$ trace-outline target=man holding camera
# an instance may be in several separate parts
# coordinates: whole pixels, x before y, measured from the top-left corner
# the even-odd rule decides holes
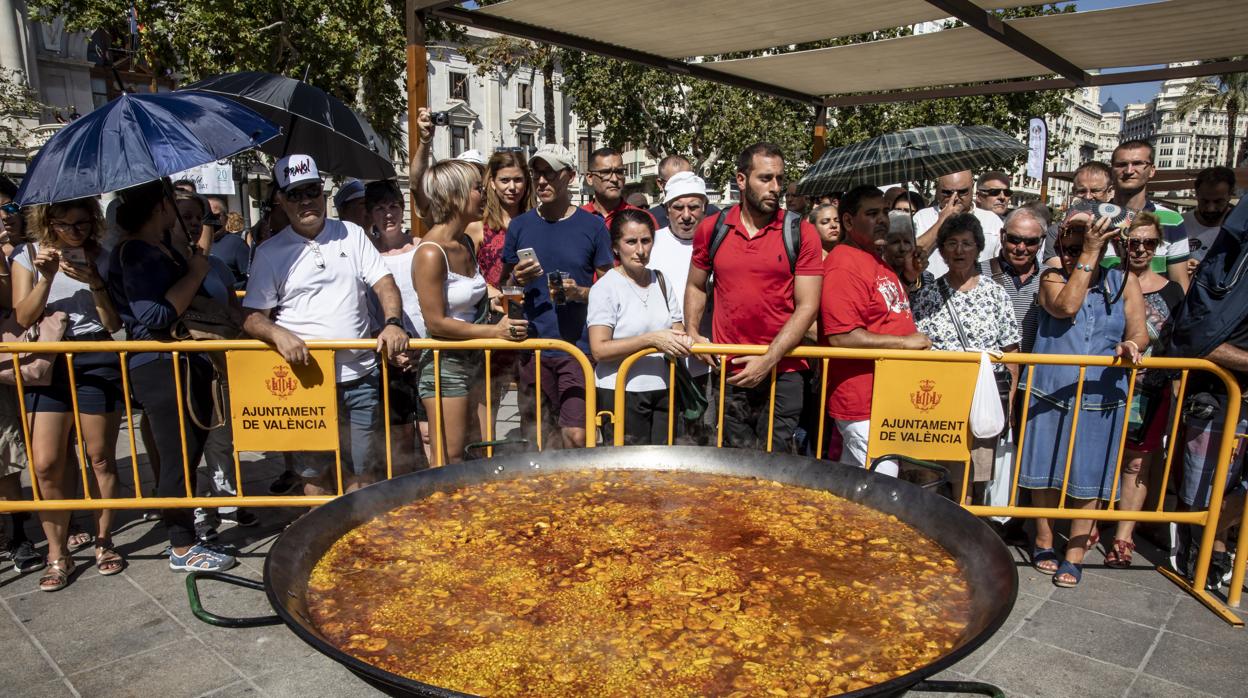
[[[588,295],[596,274],[606,274],[613,266],[610,238],[604,219],[571,204],[571,186],[577,175],[573,153],[555,143],[542,145],[529,160],[538,206],[512,219],[503,246],[501,279],[514,276],[516,283],[525,287],[524,300],[525,317],[529,322],[529,336],[568,341],[589,354],[586,319]],[[544,414],[556,414],[563,448],[584,447],[588,436],[585,427],[585,376],[579,363],[566,353],[550,351],[541,354],[541,396],[532,395],[532,399],[547,398],[551,409]],[[537,361],[530,356],[521,368],[521,390],[532,390],[536,384]],[[543,447],[559,447],[559,443],[546,442]]]

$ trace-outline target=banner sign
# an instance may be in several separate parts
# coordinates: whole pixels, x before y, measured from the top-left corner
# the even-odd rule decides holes
[[[170,180],[175,182],[182,179],[186,179],[195,183],[197,192],[203,195],[234,195],[236,191],[232,165],[227,161],[197,166],[170,176]]]
[[[970,449],[970,434],[967,420],[978,373],[978,363],[965,363],[879,359],[875,363],[875,370],[868,450],[869,459],[887,454],[898,454],[926,460],[968,461]]]
[[[1044,178],[1047,149],[1047,125],[1043,118],[1034,117],[1029,120],[1028,155],[1026,167],[1026,174],[1029,178],[1040,180]]]
[[[238,451],[338,451],[336,374],[333,350],[312,350],[310,363],[303,366],[291,366],[276,351],[226,351],[234,448]]]

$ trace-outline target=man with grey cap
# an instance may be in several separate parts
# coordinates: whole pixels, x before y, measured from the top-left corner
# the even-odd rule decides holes
[[[365,203],[365,184],[357,179],[347,179],[339,188],[333,198],[338,219],[355,224],[360,227],[367,233],[371,234],[371,224]]]
[[[682,302],[693,252],[693,236],[698,226],[707,214],[708,199],[705,181],[691,171],[680,171],[672,175],[665,183],[662,205],[663,217],[670,224],[656,231],[648,267],[662,273],[667,287],[679,296]],[[695,357],[682,358],[696,384],[705,389],[710,366]],[[702,443],[707,441],[707,431],[700,422],[677,425],[683,439]],[[711,336],[712,314],[712,303],[709,297],[699,333],[704,336]]]
[[[576,164],[572,153],[558,144],[543,144],[529,160],[538,206],[512,219],[503,246],[501,278],[505,280],[514,275],[517,284],[525,287],[524,303],[525,315],[530,324],[529,336],[563,340],[575,344],[584,352],[589,353],[586,321],[588,294],[596,274],[605,274],[614,266],[610,238],[603,218],[572,205],[570,186],[576,178]],[[585,379],[580,365],[564,352],[543,352],[541,364],[543,395],[550,401],[550,409],[542,412],[557,415],[563,447],[584,447],[588,436],[585,427]],[[521,368],[521,385],[531,390],[536,381],[535,361],[529,356]],[[551,276],[558,291],[551,297]]]
[[[257,247],[243,303],[245,311],[244,330],[272,346],[291,364],[306,364],[310,357],[305,339],[356,339],[370,336],[370,320],[365,291],[371,289],[379,300],[385,319],[375,349],[390,358],[407,349],[408,337],[403,328],[400,292],[376,249],[356,223],[327,218],[323,184],[315,163],[308,155],[288,155],[275,165],[276,199],[289,218],[291,224]],[[352,490],[372,482],[380,456],[378,438],[382,428],[377,357],[373,350],[338,350],[335,355],[340,447],[346,488]],[[305,495],[324,495],[334,491],[333,455],[322,453],[297,454]]]

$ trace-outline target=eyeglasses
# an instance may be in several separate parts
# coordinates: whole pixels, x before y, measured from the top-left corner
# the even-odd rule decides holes
[[[1153,253],[1158,247],[1161,240],[1155,238],[1128,238],[1126,241],[1127,248],[1130,250],[1136,250],[1143,249]]]
[[[1083,244],[1077,245],[1064,245],[1059,248],[1062,254],[1067,257],[1077,258],[1082,254],[1083,248]]]
[[[7,214],[16,215],[20,210],[19,205],[14,202],[10,202],[0,206],[0,210]]]
[[[1013,245],[1024,245],[1028,247],[1038,246],[1042,241],[1043,237],[1024,237],[1013,234],[1007,233],[1004,236],[1006,243]]]
[[[50,222],[49,227],[52,231],[57,233],[68,234],[76,231],[83,235],[87,235],[91,233],[93,226],[92,221],[80,221],[75,223],[59,222]]]
[[[324,270],[326,267],[326,262],[318,243],[314,241],[310,241],[307,243],[314,257],[314,262],[318,270]]]
[[[323,190],[321,185],[316,184],[312,184],[288,190],[283,193],[286,200],[297,203],[306,200],[312,200],[323,196]]]
[[[978,245],[973,241],[966,241],[946,240],[942,247],[947,250],[952,251],[961,251],[978,250]]]
[[[987,188],[978,190],[978,194],[982,196],[989,196],[994,197],[1003,195],[1010,197],[1014,194],[1011,188]]]
[[[945,197],[949,197],[955,195],[964,196],[970,193],[971,189],[969,188],[955,189],[941,189],[940,194]]]
[[[617,177],[622,178],[626,176],[627,170],[623,168],[611,168],[609,169],[589,170],[590,173],[604,179]]]
[[[1135,169],[1142,169],[1151,165],[1154,164],[1150,161],[1134,160],[1136,161],[1116,161],[1112,163],[1112,168],[1123,170],[1129,167]]]
[[[1108,186],[1107,188],[1081,188],[1073,191],[1073,195],[1080,197],[1092,197],[1106,194],[1109,190]]]

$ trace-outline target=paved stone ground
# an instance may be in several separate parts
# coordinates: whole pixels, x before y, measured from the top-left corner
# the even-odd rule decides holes
[[[80,567],[69,587],[53,595],[35,590],[37,574],[19,578],[8,564],[0,575],[0,646],[7,655],[0,663],[0,694],[10,697],[235,696],[367,696],[380,695],[310,648],[282,626],[228,631],[200,623],[189,613],[183,575],[170,571],[161,552],[165,543],[161,531],[132,513],[122,515],[115,541],[131,563],[123,574],[102,578],[91,565],[91,547],[76,555]],[[1163,555],[1142,543],[1133,570],[1104,569],[1099,552],[1091,554],[1082,584],[1075,590],[1058,589],[1020,560],[1021,593],[1008,622],[990,641],[942,677],[992,682],[1011,696],[1242,696],[1248,693],[1248,633],[1231,628],[1148,566]],[[260,509],[261,525],[252,529],[224,528],[220,540],[239,547],[241,563],[235,573],[260,580],[265,552],[292,515],[291,510]],[[264,615],[269,609],[262,593],[209,583],[203,587],[205,606],[223,615]],[[261,492],[280,469],[279,462],[260,460],[246,465],[248,491]]]

